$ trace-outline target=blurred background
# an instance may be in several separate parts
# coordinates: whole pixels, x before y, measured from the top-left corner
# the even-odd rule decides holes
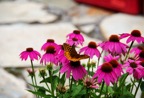
[[[130,32],[135,29],[139,29],[144,37],[144,0],[0,0],[0,46],[1,44],[0,51],[0,98],[35,98],[32,94],[26,91],[30,87],[26,84],[31,82],[26,71],[26,69],[30,67],[30,61],[21,61],[19,57],[20,52],[25,50],[28,47],[32,47],[39,51],[43,54],[40,50],[41,46],[45,43],[47,39],[51,39],[51,38],[55,39],[55,43],[61,44],[65,42],[65,36],[70,33],[74,30],[79,30],[83,33],[85,40],[85,45],[90,41],[95,41],[98,43],[102,41],[107,40],[111,34],[120,34],[126,32]],[[38,61],[35,61],[36,68],[40,66]],[[141,94],[140,92],[137,98],[140,98]]]

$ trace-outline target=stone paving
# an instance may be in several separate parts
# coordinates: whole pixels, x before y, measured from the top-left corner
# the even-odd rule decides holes
[[[81,4],[78,4],[72,0],[14,0],[16,1],[10,0],[5,0],[0,2],[0,34],[1,32],[0,41],[1,46],[0,51],[0,78],[5,80],[0,82],[0,98],[33,98],[33,96],[25,90],[27,87],[25,82],[29,82],[25,69],[30,65],[30,61],[21,61],[19,57],[19,53],[28,47],[32,47],[39,51],[42,44],[49,38],[54,38],[57,43],[62,44],[65,40],[65,36],[69,33],[76,29],[81,30],[83,34],[86,41],[84,44],[85,46],[90,40],[98,42],[108,39],[108,37],[112,32],[116,33],[120,30],[127,30],[127,23],[123,29],[121,25],[120,27],[112,23],[118,23],[116,22],[107,22],[108,19],[114,16],[117,16],[117,13],[103,9],[95,7],[85,5]],[[143,17],[139,18],[139,16],[132,16],[134,18],[130,19],[135,22],[139,21],[143,24]],[[125,17],[126,16],[120,13],[121,17]],[[39,61],[34,63],[39,66]],[[111,24],[115,26],[111,28]],[[135,26],[131,24],[130,27]],[[131,14],[127,18],[131,17]],[[19,74],[19,77],[15,76]],[[7,73],[11,72],[14,74]],[[143,30],[142,28],[142,32],[144,32]],[[7,80],[10,79],[10,81]]]

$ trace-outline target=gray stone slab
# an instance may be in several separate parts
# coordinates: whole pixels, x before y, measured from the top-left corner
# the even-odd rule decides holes
[[[19,22],[25,22],[30,23],[35,22],[46,23],[55,21],[58,17],[56,15],[49,13],[45,10],[42,8],[44,8],[44,4],[40,3],[24,1],[8,1],[6,2],[0,2],[0,24],[12,23]]]
[[[19,54],[23,51],[28,47],[33,47],[35,50],[40,51],[41,54],[43,54],[42,50],[41,52],[40,50],[41,46],[46,42],[46,40],[51,38],[55,39],[55,42],[59,44],[63,44],[64,43],[66,39],[66,35],[76,29],[78,29],[70,23],[57,23],[57,24],[39,25],[30,25],[24,24],[6,25],[0,26],[0,46],[1,44],[0,53],[0,67],[11,67],[26,66],[30,65],[30,61],[29,60],[25,61],[21,61],[20,57],[19,59]],[[85,35],[84,34],[85,41],[84,45],[87,45],[89,41],[93,41],[100,42],[99,40],[90,38]],[[34,64],[39,64],[39,62],[35,61]]]
[[[115,34],[120,34],[128,32],[130,33],[132,30],[137,29],[141,31],[143,37],[144,35],[144,16],[134,15],[125,14],[121,13],[117,13],[119,14],[114,14],[104,19],[103,20],[100,24],[100,29],[105,38],[108,39],[110,35]],[[125,42],[125,38],[124,40],[121,41],[124,42]]]
[[[11,74],[7,72],[3,69],[0,68],[0,73],[1,71],[0,78],[1,78],[0,85],[0,98],[34,98],[32,94],[31,93],[27,91],[26,83],[22,80],[17,78]]]

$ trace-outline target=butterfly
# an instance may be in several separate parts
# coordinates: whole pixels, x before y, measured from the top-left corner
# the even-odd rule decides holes
[[[73,61],[74,62],[82,60],[80,59],[86,59],[90,57],[87,55],[81,55],[76,52],[78,51],[76,51],[74,46],[70,46],[69,44],[65,43],[63,45],[64,50],[64,54],[68,60]]]

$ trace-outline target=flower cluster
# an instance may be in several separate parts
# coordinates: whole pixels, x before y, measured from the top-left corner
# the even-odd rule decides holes
[[[89,42],[87,46],[83,46],[84,38],[82,34],[81,34],[79,30],[75,30],[66,36],[66,42],[67,46],[60,44],[55,43],[54,39],[48,39],[47,42],[42,45],[41,50],[45,52],[41,57],[41,54],[32,48],[28,48],[19,55],[22,60],[26,60],[29,58],[31,62],[31,69],[27,70],[32,80],[32,85],[34,89],[29,91],[36,95],[37,98],[45,97],[48,98],[82,98],[80,97],[89,98],[125,98],[125,96],[131,98],[135,98],[139,88],[144,92],[144,48],[143,44],[144,42],[144,38],[139,30],[134,30],[130,33],[125,33],[118,35],[111,35],[108,40],[100,43],[97,43],[93,41]],[[34,67],[33,62],[35,60],[40,60],[40,64],[42,64],[45,68],[40,68],[38,72],[42,80],[37,84],[37,77],[35,73],[37,72]],[[87,59],[88,63],[84,65],[81,61],[81,59]],[[125,38],[126,40],[126,44],[120,41]],[[132,47],[135,42],[139,44],[138,46]],[[101,58],[104,62],[99,62]],[[41,84],[45,84],[45,86],[41,86]],[[79,46],[79,53],[77,51]]]

